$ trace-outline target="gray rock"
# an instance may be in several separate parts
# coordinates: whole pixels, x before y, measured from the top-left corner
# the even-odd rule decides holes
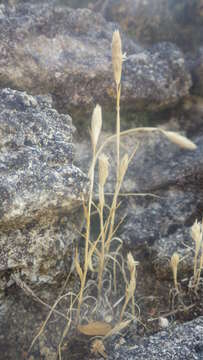
[[[67,115],[59,114],[52,107],[52,103],[49,97],[38,96],[34,97],[26,93],[3,88],[0,92],[0,254],[0,271],[17,270],[26,275],[27,279],[33,282],[53,282],[58,275],[62,275],[66,268],[70,267],[72,241],[77,238],[76,228],[80,226],[80,219],[79,212],[75,217],[75,212],[81,204],[82,199],[87,190],[87,180],[84,174],[72,164],[73,157],[72,136],[72,125],[71,118]]]
[[[149,360],[170,360],[174,359],[183,360],[201,360],[203,356],[203,318],[200,317],[192,321],[178,326],[174,328],[162,331],[148,338],[139,339],[135,340],[133,344],[128,344],[128,346],[123,346],[116,348],[115,342],[112,342],[112,348],[110,349],[108,358],[111,360],[117,360],[115,359],[123,360],[125,359],[134,360],[138,358]],[[130,346],[133,348],[130,350]]]
[[[201,45],[196,52],[195,55],[191,56],[188,56],[187,60],[188,66],[191,72],[193,80],[193,86],[192,90],[193,94],[197,95],[202,97],[203,95],[203,48]]]
[[[102,16],[87,9],[73,9],[66,7],[55,6],[51,3],[39,4],[30,4],[24,3],[14,7],[4,7],[4,14],[0,22],[0,30],[1,34],[0,49],[2,55],[0,61],[0,87],[9,86],[13,88],[29,91],[33,94],[40,93],[51,93],[54,97],[56,108],[61,111],[76,111],[80,115],[85,112],[91,112],[94,104],[98,102],[107,108],[111,107],[115,100],[115,95],[112,72],[111,57],[111,46],[112,34],[117,25],[106,22]],[[124,35],[122,35],[123,45],[123,52],[127,52],[129,59],[123,66],[123,73],[122,96],[123,106],[127,109],[155,109],[164,108],[172,105],[188,94],[191,84],[190,75],[186,68],[182,52],[172,44],[161,44],[146,51]]]
[[[135,38],[142,44],[153,44],[160,41],[171,41],[185,50],[190,51],[196,49],[202,42],[201,34],[203,29],[202,15],[203,17],[203,4],[202,0],[178,0],[180,1],[172,0],[107,0],[105,1],[101,1],[95,8],[96,11],[102,11],[106,19],[118,22],[124,30],[128,32],[131,36]]]

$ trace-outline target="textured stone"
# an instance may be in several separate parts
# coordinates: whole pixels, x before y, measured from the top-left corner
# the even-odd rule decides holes
[[[203,97],[203,47],[201,47],[203,46],[199,47],[194,56],[188,56],[187,60],[188,66],[191,72],[193,80],[193,86],[192,91],[195,95]]]
[[[203,4],[202,0],[178,0],[180,1],[172,0],[108,0],[102,1],[95,8],[96,11],[102,11],[107,20],[118,22],[121,26],[121,27],[142,44],[153,44],[160,41],[172,41],[183,49],[189,51],[193,50],[202,43],[202,38],[201,34],[203,29],[203,24],[202,20],[203,12]]]
[[[203,348],[202,344],[203,340],[203,318],[200,317],[192,321],[178,326],[174,328],[162,331],[154,335],[147,338],[139,339],[135,340],[134,343],[116,348],[115,343],[117,342],[112,342],[112,346],[109,352],[108,358],[111,360],[117,360],[115,359],[123,360],[125,359],[134,360],[138,358],[149,360],[169,360],[173,359],[184,360],[201,360],[203,353]],[[132,347],[132,349],[128,348]]]
[[[77,236],[74,228],[79,226],[79,213],[75,217],[74,212],[80,206],[82,198],[85,194],[87,181],[85,175],[73,165],[72,128],[71,118],[67,115],[59,114],[52,107],[52,103],[49,97],[31,96],[26,93],[3,88],[0,92],[0,220],[0,271],[19,270],[26,275],[29,280],[35,282],[52,282],[56,276],[62,274],[66,267],[70,266],[67,256],[71,257],[71,246],[73,241]]]
[[[111,107],[115,100],[115,95],[112,72],[111,57],[111,46],[112,34],[116,26],[115,24],[106,22],[102,16],[87,9],[73,9],[66,7],[55,6],[51,2],[43,4],[20,4],[15,7],[8,7],[4,6],[0,23],[0,30],[1,34],[0,45],[1,56],[0,63],[0,86],[9,86],[16,89],[26,90],[33,94],[40,93],[51,93],[54,97],[57,108],[61,111],[77,111],[80,115],[84,112],[91,112],[93,105],[97,102],[106,107]],[[129,59],[123,66],[122,101],[126,109],[155,109],[164,108],[172,105],[188,94],[191,84],[191,78],[186,68],[182,52],[175,46],[171,44],[161,44],[146,50],[122,34],[123,50],[129,55]]]

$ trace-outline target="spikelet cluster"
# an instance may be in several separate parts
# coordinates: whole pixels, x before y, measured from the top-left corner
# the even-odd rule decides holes
[[[119,86],[121,81],[122,67],[123,56],[122,53],[122,45],[119,31],[117,30],[113,32],[112,47],[112,61],[113,67],[114,77],[117,87]]]
[[[194,272],[193,270],[194,284],[196,288],[197,288],[199,284],[201,271],[203,267],[203,241],[202,224],[200,223],[196,220],[191,228],[191,236],[195,243],[195,247],[194,264]],[[199,264],[199,268],[198,265],[198,258],[200,255]]]
[[[129,162],[128,154],[126,153],[121,160],[119,170],[119,182],[122,182],[128,168]]]
[[[176,251],[175,254],[174,252],[171,258],[171,266],[173,274],[174,285],[176,290],[178,291],[176,292],[180,291],[178,289],[178,285],[177,276],[178,266],[180,259],[179,255]]]
[[[130,300],[131,300],[132,304],[132,313],[133,317],[135,315],[134,312],[135,312],[134,307],[134,297],[136,286],[136,267],[138,264],[134,259],[131,253],[129,252],[127,256],[127,265],[129,270],[130,276],[130,280],[131,281],[127,282],[126,286],[125,301],[121,312],[120,319],[121,320],[122,320],[125,310]]]
[[[102,126],[102,111],[101,106],[97,104],[93,111],[91,125],[91,134],[93,150],[94,152],[96,149],[96,148],[98,141]]]
[[[191,150],[195,150],[197,148],[196,144],[195,144],[190,140],[184,136],[181,135],[177,133],[170,131],[163,131],[164,135],[173,143],[177,145],[181,148]]]
[[[108,176],[109,168],[109,164],[107,156],[105,154],[101,154],[99,158],[99,185],[101,185],[103,187],[105,184]]]

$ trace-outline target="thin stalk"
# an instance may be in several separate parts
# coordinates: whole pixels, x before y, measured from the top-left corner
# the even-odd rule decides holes
[[[199,249],[197,245],[197,242],[196,244],[195,252],[194,261],[194,284],[197,284],[198,278],[198,272],[197,268],[198,258]]]
[[[98,291],[99,295],[101,295],[102,283],[104,267],[105,257],[105,235],[104,224],[103,213],[104,205],[103,201],[100,205],[100,220],[101,238],[101,251],[100,256],[99,271],[98,278],[99,276],[98,283]],[[104,191],[103,186],[101,190],[104,194]]]
[[[112,237],[114,231],[115,217],[117,206],[117,200],[119,193],[121,185],[120,182],[117,182],[115,192],[113,198],[112,204],[111,206],[111,210],[109,215],[110,219],[109,230],[108,237],[106,241],[106,250],[108,254],[110,246],[110,245]]]
[[[120,159],[120,102],[121,88],[121,84],[120,84],[116,86],[116,110],[117,114],[116,119],[116,126],[117,144],[117,181],[119,177]]]
[[[201,273],[203,266],[203,244],[202,242],[201,251],[200,262],[199,267],[197,279],[195,288],[196,288],[197,291],[199,285]]]
[[[132,135],[141,132],[150,132],[155,131],[162,132],[162,130],[158,128],[152,127],[142,127],[138,128],[135,128],[127,130],[120,132],[120,137],[128,135]],[[109,136],[103,143],[97,151],[96,155],[96,159],[97,159],[105,147],[110,142],[116,139],[117,138],[117,134],[116,134]]]
[[[94,146],[93,151],[93,158],[91,167],[90,180],[90,189],[88,205],[88,211],[86,221],[85,245],[85,257],[83,273],[83,278],[82,278],[80,290],[78,302],[77,317],[77,321],[78,323],[80,313],[80,309],[82,304],[83,299],[83,295],[85,287],[87,274],[88,269],[89,251],[89,238],[90,234],[91,218],[91,209],[93,196],[94,178],[94,172],[96,161],[96,149]]]

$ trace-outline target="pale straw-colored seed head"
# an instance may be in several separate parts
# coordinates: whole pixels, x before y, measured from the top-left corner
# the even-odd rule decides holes
[[[109,170],[109,164],[107,156],[105,154],[101,154],[99,157],[99,185],[103,187],[104,187],[105,184],[108,176]]]
[[[130,251],[127,255],[127,262],[128,268],[131,274],[134,270],[136,265],[136,263],[133,257],[131,252]]]
[[[112,60],[114,76],[115,82],[118,87],[121,81],[122,65],[123,58],[122,51],[122,45],[119,31],[117,29],[115,32],[114,30],[112,41]]]
[[[181,148],[190,150],[194,150],[198,147],[192,141],[185,137],[177,133],[170,131],[163,131],[164,135],[173,143],[174,143],[180,147]]]
[[[128,168],[129,162],[128,154],[126,153],[121,160],[119,170],[119,179],[122,180],[125,175],[126,172]]]
[[[174,253],[173,254],[171,258],[171,265],[173,272],[177,272],[178,265],[180,258],[178,253],[176,252]]]
[[[102,125],[102,111],[101,106],[97,104],[93,111],[91,125],[91,133],[93,149],[96,149],[97,144],[99,136],[101,131]]]
[[[127,263],[130,274],[130,281],[126,289],[126,296],[128,299],[133,297],[136,287],[136,267],[138,264],[139,263],[135,261],[131,253],[129,252],[127,256]]]
[[[174,252],[171,258],[171,266],[173,274],[173,279],[175,288],[177,292],[179,292],[178,285],[177,276],[178,266],[180,259],[179,255],[176,251],[175,254]]]
[[[202,237],[202,232],[201,225],[196,219],[192,227],[191,228],[191,235],[193,240],[197,242],[198,240],[198,242],[201,241]]]
[[[198,220],[196,220],[193,225],[191,229],[191,236],[192,238],[195,242],[195,246],[196,254],[198,254],[201,246],[202,238],[202,233],[201,224],[196,221]]]

